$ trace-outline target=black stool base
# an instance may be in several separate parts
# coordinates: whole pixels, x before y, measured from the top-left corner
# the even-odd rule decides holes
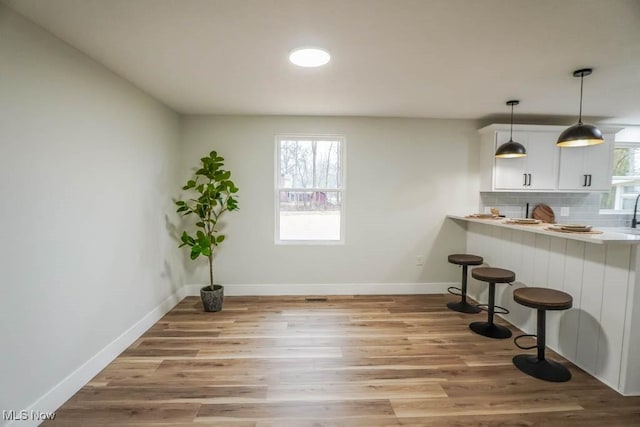
[[[542,380],[554,382],[566,382],[571,378],[571,374],[569,370],[556,362],[547,359],[539,360],[536,356],[530,355],[518,355],[513,358],[513,362],[516,367],[523,372],[531,376]]]
[[[474,305],[470,304],[469,303],[460,301],[461,302],[451,302],[447,303],[447,307],[452,310],[454,311],[471,314],[478,313],[482,311]]]
[[[499,339],[504,339],[508,338],[512,336],[512,332],[507,328],[503,326],[487,322],[474,322],[469,325],[470,329],[476,333],[487,337]]]

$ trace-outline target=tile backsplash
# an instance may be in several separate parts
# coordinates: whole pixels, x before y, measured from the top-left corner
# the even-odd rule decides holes
[[[525,216],[526,204],[529,203],[529,217],[536,204],[543,203],[548,205],[554,210],[556,222],[563,223],[577,222],[606,227],[615,227],[626,226],[630,225],[632,214],[600,214],[601,193],[540,193],[534,192],[530,193],[514,192],[480,192],[480,212],[487,212],[491,208],[498,208],[501,214],[513,218],[520,218]],[[561,216],[562,207],[568,208],[569,216]]]

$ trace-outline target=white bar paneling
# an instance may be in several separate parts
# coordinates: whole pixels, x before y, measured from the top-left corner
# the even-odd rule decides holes
[[[582,287],[584,260],[585,243],[573,240],[567,240],[566,245],[565,266],[563,286],[563,291],[571,295],[573,299],[573,308],[566,311],[561,315],[561,322],[559,326],[559,352],[570,360],[575,362],[578,342],[578,331],[580,316],[580,312],[582,293]]]
[[[604,274],[604,285],[602,296],[602,308],[600,318],[601,327],[599,341],[596,372],[599,377],[614,387],[619,387],[619,379],[622,354],[622,347],[624,328],[625,312],[622,308],[626,305],[627,292],[629,281],[629,270],[631,251],[629,246],[609,245],[606,252],[606,262]]]
[[[626,307],[620,377],[620,382],[622,393],[627,394],[640,395],[640,365],[640,339],[638,339],[640,328],[640,292],[638,291],[640,284],[640,274],[636,271],[640,265],[640,252],[635,245],[631,250],[630,258],[632,267],[630,269],[628,281],[628,290],[626,298]]]
[[[562,291],[564,284],[565,262],[566,258],[566,239],[554,237],[550,238],[549,247],[548,272],[547,276],[546,287]],[[560,337],[560,327],[562,319],[566,311],[547,311],[547,347],[554,349],[559,348],[561,342]]]
[[[602,300],[606,246],[585,244],[584,273],[582,284],[582,290],[579,321],[576,361],[582,368],[591,373],[596,373],[599,339],[601,335],[600,315]]]
[[[530,286],[544,287],[548,287],[549,252],[550,244],[550,237],[543,235],[535,235],[535,247],[533,261],[534,262],[533,279]]]

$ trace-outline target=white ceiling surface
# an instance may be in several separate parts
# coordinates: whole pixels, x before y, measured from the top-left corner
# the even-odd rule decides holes
[[[510,112],[505,102],[513,97],[522,101],[515,114],[577,116],[580,81],[572,76],[573,69],[590,66],[595,73],[585,79],[584,115],[607,118],[609,123],[640,124],[640,0],[150,0],[3,0],[7,5],[85,53],[177,111],[192,114],[269,114],[459,118],[475,119]],[[288,52],[295,47],[312,45],[328,49],[333,56],[329,65],[318,69],[299,68],[288,63]]]

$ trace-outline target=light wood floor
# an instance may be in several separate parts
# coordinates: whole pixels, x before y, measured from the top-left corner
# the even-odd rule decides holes
[[[551,426],[640,426],[640,397],[624,397],[549,351],[549,357],[564,362],[574,376],[568,383],[549,383],[529,377],[512,366],[511,357],[522,352],[510,340],[495,340],[476,335],[467,328],[471,321],[486,319],[486,313],[471,315],[449,311],[444,304],[456,297],[436,295],[380,296],[329,297],[327,302],[306,302],[304,297],[226,297],[222,313],[203,313],[198,296],[186,298],[58,410],[56,418],[47,425],[96,426],[105,425],[238,426],[464,426],[532,425]]]

